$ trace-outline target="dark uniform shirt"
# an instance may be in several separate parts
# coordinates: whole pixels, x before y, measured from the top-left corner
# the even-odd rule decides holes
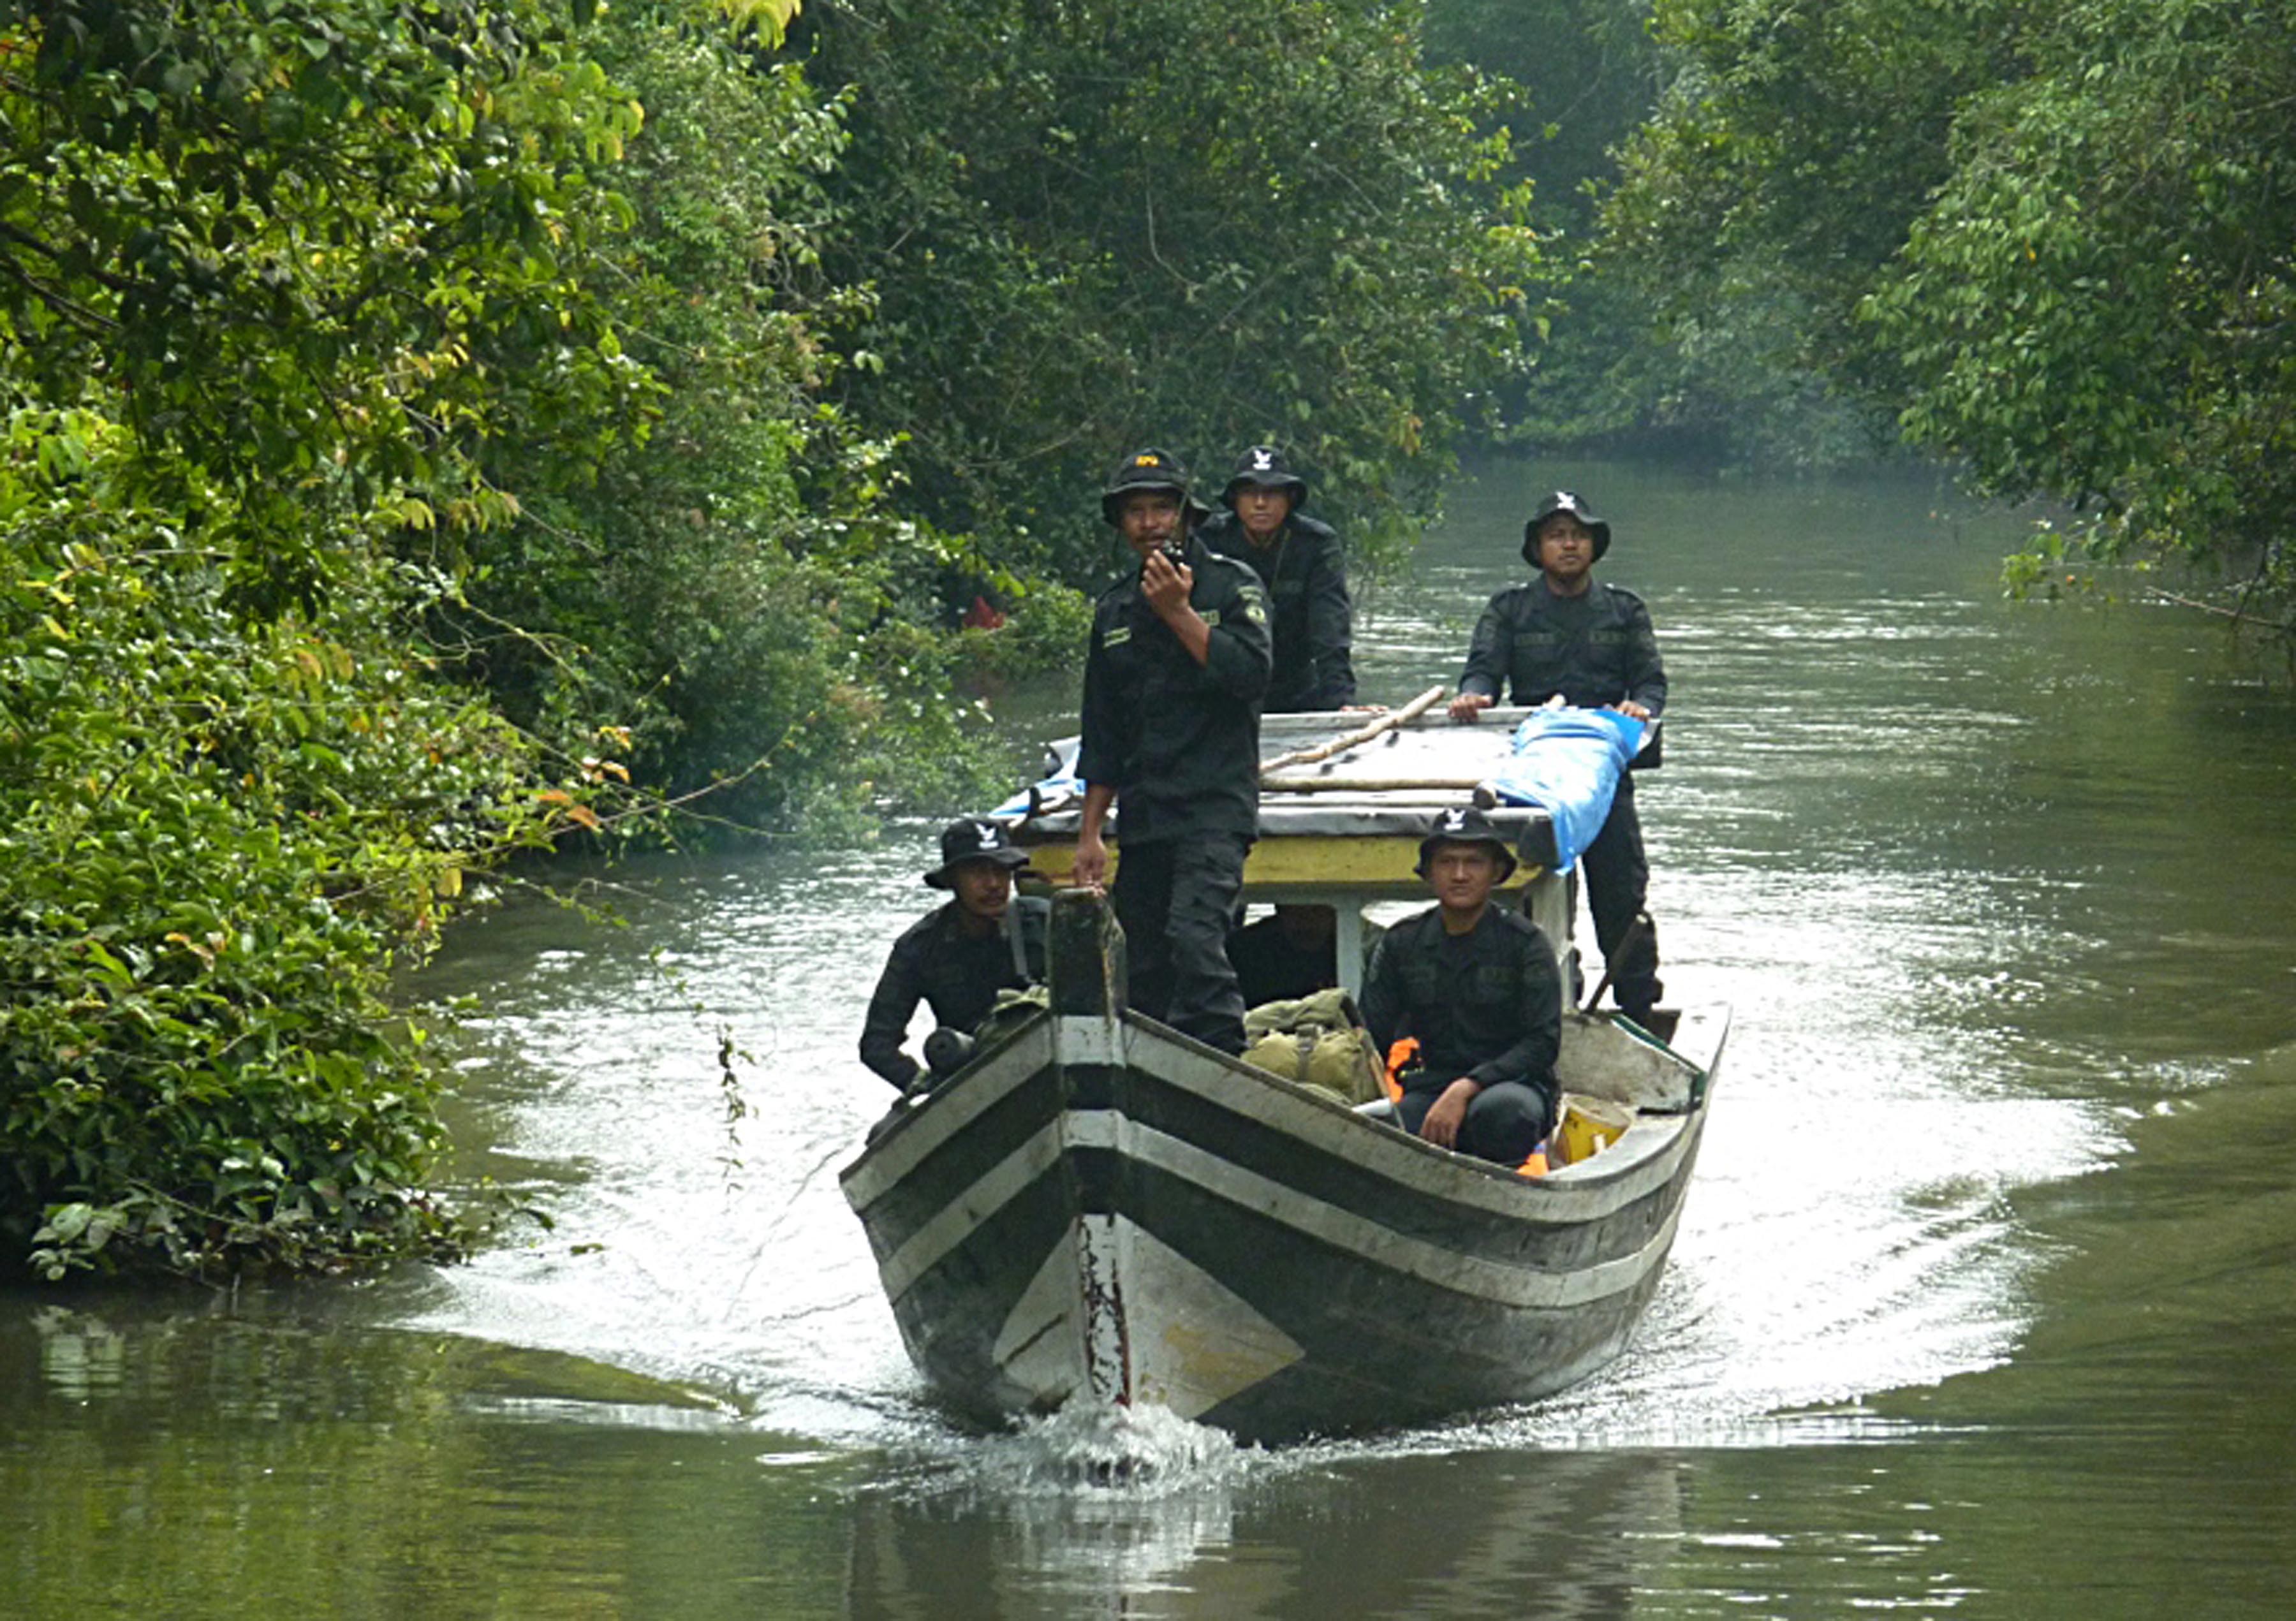
[[[1271,599],[1275,665],[1262,708],[1267,713],[1335,710],[1356,701],[1356,684],[1351,659],[1352,611],[1339,538],[1330,527],[1303,514],[1290,514],[1270,546],[1255,546],[1234,512],[1220,512],[1196,528],[1195,536],[1214,552],[1246,563],[1260,575]]]
[[[1596,708],[1632,699],[1656,716],[1664,708],[1668,684],[1647,610],[1639,597],[1628,589],[1596,582],[1577,598],[1556,595],[1542,577],[1493,595],[1476,627],[1459,690],[1499,699],[1503,682],[1510,684],[1514,704],[1538,705],[1559,692],[1572,706]]]
[[[1014,963],[1009,935],[1003,927],[985,936],[970,936],[960,927],[960,904],[953,899],[912,925],[895,942],[870,1002],[860,1040],[860,1057],[869,1068],[898,1087],[906,1088],[918,1076],[920,1066],[901,1049],[918,1000],[928,1002],[939,1024],[970,1033],[992,1010],[998,991],[1043,981],[1049,903],[1035,897],[1015,896],[1010,904],[1018,918],[1028,970],[1025,978]]]
[[[1432,907],[1390,928],[1374,950],[1359,1006],[1382,1053],[1400,1036],[1417,1037],[1421,1068],[1407,1081],[1412,1090],[1439,1090],[1463,1076],[1484,1085],[1521,1080],[1554,1096],[1553,1068],[1559,1050],[1561,985],[1554,954],[1542,933],[1521,914],[1494,902],[1465,935],[1451,936],[1443,928],[1440,907]]]
[[[1211,553],[1192,538],[1185,561],[1193,572],[1190,604],[1211,628],[1207,659],[1200,666],[1143,596],[1136,573],[1111,586],[1098,600],[1086,656],[1077,774],[1087,785],[1110,785],[1118,791],[1118,839],[1136,846],[1201,831],[1257,837],[1259,703],[1268,681],[1271,655],[1266,591],[1250,568]]]

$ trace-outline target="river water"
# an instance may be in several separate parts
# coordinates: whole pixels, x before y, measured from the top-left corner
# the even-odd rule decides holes
[[[1898,476],[1778,485],[1694,480],[1621,465],[1498,467],[1463,488],[1410,573],[1374,591],[1360,642],[1367,697],[1391,701],[1451,676],[1481,601],[1518,577],[1519,523],[1538,490],[1570,481],[1613,518],[1620,538],[1601,572],[1646,595],[1674,676],[1666,765],[1641,794],[1671,1001],[1729,1000],[1737,1020],[1671,1270],[1628,1355],[1598,1381],[1539,1405],[1361,1440],[1257,1452],[1155,1415],[970,1434],[934,1409],[908,1366],[835,1175],[889,1095],[852,1055],[862,1003],[891,936],[935,897],[918,884],[934,830],[901,823],[865,848],[644,863],[615,874],[617,924],[514,903],[464,926],[421,989],[481,1002],[457,1048],[463,1170],[515,1186],[553,1214],[467,1265],[367,1282],[208,1293],[0,1293],[0,1617],[1839,1616],[1866,1609],[2016,1617],[2283,1616],[2296,1573],[2296,704],[2185,610],[2004,603],[1995,571],[2023,524]],[[1142,1465],[1111,1487],[1089,1465],[1119,1454]]]

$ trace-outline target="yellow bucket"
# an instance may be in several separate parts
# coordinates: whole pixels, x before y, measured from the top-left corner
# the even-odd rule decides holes
[[[1565,1095],[1554,1138],[1562,1152],[1558,1157],[1563,1164],[1576,1164],[1602,1151],[1618,1140],[1632,1123],[1636,1113],[1630,1105],[1575,1094]]]

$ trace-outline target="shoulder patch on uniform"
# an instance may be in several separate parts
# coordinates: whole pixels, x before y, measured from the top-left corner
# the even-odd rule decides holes
[[[1543,943],[1546,942],[1544,931],[1527,917],[1511,907],[1494,907],[1494,913],[1508,928],[1538,939]]]
[[[1268,615],[1267,603],[1264,588],[1256,583],[1240,586],[1238,595],[1238,607],[1242,617],[1256,625],[1266,626]]]

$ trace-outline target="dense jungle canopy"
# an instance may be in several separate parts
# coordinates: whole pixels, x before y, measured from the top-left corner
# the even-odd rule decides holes
[[[2231,604],[2286,628],[2296,576],[2288,542],[2296,511],[2296,13],[2287,4],[2215,3],[1852,0],[1827,6],[1660,0],[1652,20],[1668,79],[1661,104],[1627,144],[1622,180],[1605,208],[1608,251],[1660,314],[1666,343],[1677,350],[1709,340],[1824,381],[1911,446],[1950,456],[1994,495],[2054,497],[2087,515],[2070,534],[2046,536],[2023,571],[2033,579],[2070,553],[2196,571],[2232,585]]]
[[[2056,496],[2088,522],[2040,538],[2024,577],[2057,579],[2067,554],[2190,565],[2267,620],[2289,613],[2292,175],[2296,61],[2284,6],[1543,0],[0,0],[0,1255],[54,1276],[84,1265],[329,1265],[466,1244],[472,1218],[424,1191],[440,1145],[435,1077],[390,983],[464,900],[466,878],[578,844],[847,827],[889,804],[941,810],[980,789],[976,692],[1071,659],[1085,602],[1112,562],[1093,492],[1115,454],[1153,440],[1218,476],[1245,442],[1284,440],[1366,569],[1406,552],[1462,448],[1529,439],[1806,463],[1901,444],[1955,458],[1988,490]]]

